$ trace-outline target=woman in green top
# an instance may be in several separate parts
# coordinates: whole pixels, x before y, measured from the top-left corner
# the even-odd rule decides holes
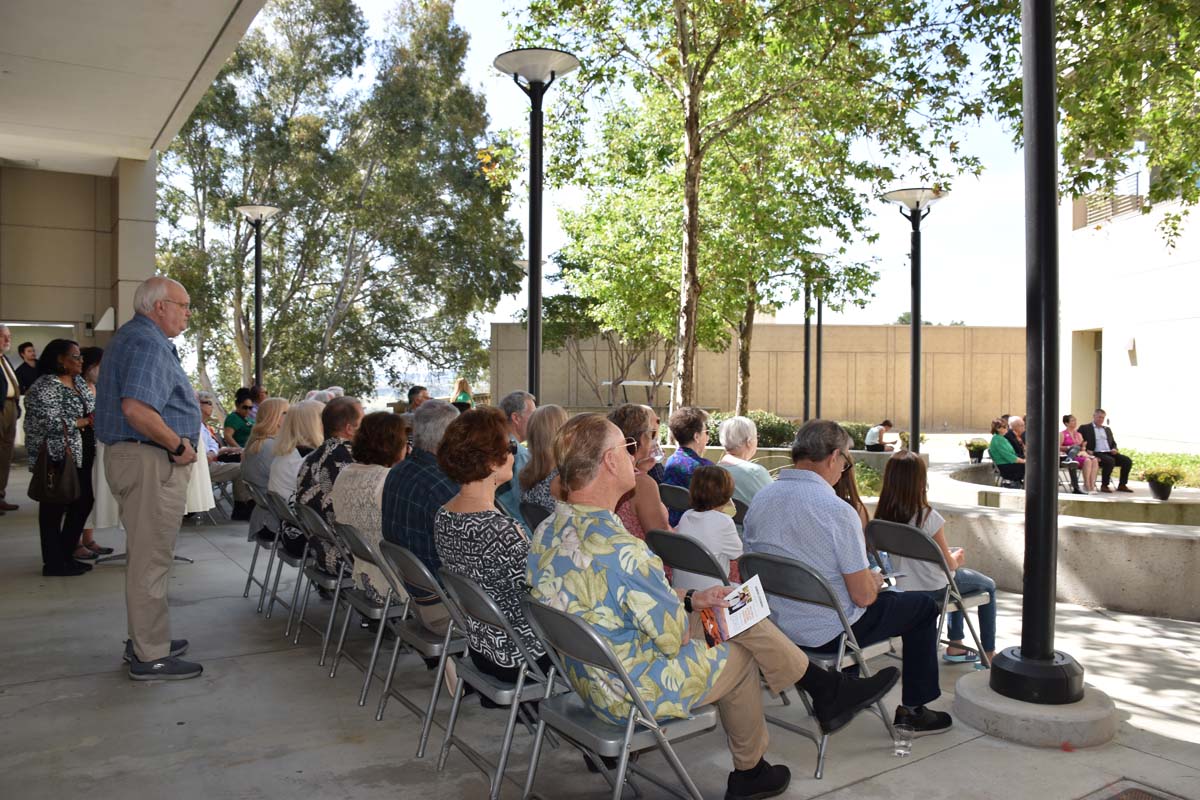
[[[469,405],[473,405],[473,400],[469,382],[464,378],[459,378],[456,383],[455,391],[455,395],[452,402],[457,403],[465,403]]]
[[[254,405],[250,389],[244,387],[237,390],[235,397],[235,408],[227,416],[224,422],[223,436],[225,446],[243,448],[248,440],[254,423],[251,416]]]
[[[1012,445],[1005,436],[1008,430],[1007,421],[1003,418],[995,418],[991,424],[992,437],[988,449],[990,457],[998,469],[1002,477],[1007,480],[1023,482],[1025,475],[1025,459],[1018,457]]]

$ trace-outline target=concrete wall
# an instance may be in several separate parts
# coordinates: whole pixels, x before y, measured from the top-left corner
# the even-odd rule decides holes
[[[5,167],[0,169],[0,321],[64,323],[74,326],[74,338],[86,345],[104,343],[108,335],[90,336],[84,320],[98,320],[109,307],[115,308],[117,325],[132,316],[132,294],[138,283],[155,272],[156,162],[119,159],[111,177]]]
[[[1093,331],[1102,331],[1103,349],[1099,379],[1100,402],[1110,415],[1113,431],[1122,447],[1200,453],[1200,429],[1183,421],[1191,418],[1200,390],[1200,374],[1193,367],[1192,349],[1200,339],[1200,316],[1195,299],[1200,295],[1200,227],[1192,214],[1173,248],[1168,246],[1158,226],[1165,213],[1179,209],[1163,205],[1150,214],[1119,217],[1096,226],[1072,230],[1072,207],[1064,202],[1060,224],[1062,340],[1061,365],[1062,405],[1086,423],[1095,405],[1096,374]]]
[[[1023,413],[1025,404],[1024,328],[927,327],[922,334],[922,428],[927,432],[988,430],[991,419],[1003,412]],[[835,419],[874,422],[889,417],[901,428],[909,426],[910,358],[908,327],[825,325],[824,338],[822,416]],[[767,410],[792,419],[803,416],[803,325],[759,324],[752,340],[750,408]],[[499,323],[492,325],[490,379],[495,397],[525,386],[526,333],[521,324]],[[724,353],[701,351],[697,356],[697,404],[707,408],[729,410],[735,405],[737,382],[737,341]],[[566,353],[544,353],[541,401],[575,408],[595,406],[607,400],[596,397]],[[584,343],[583,354],[600,380],[609,379],[607,346],[598,339]],[[625,392],[631,402],[647,402],[646,390],[638,386]],[[648,379],[647,364],[637,364],[628,378],[638,380]],[[657,405],[668,402],[670,386],[659,389]],[[660,367],[665,356],[661,351],[654,356]],[[815,403],[815,364],[812,383]]]

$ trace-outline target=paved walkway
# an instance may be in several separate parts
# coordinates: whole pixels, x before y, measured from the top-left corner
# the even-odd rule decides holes
[[[283,617],[264,620],[241,592],[251,554],[242,525],[184,528],[178,549],[197,563],[177,565],[170,581],[173,633],[192,640],[191,656],[206,665],[203,678],[172,684],[140,684],[128,681],[119,659],[124,632],[123,565],[102,565],[79,579],[40,578],[35,506],[26,501],[20,511],[0,517],[0,537],[5,547],[0,577],[0,798],[289,798],[301,797],[470,799],[485,797],[487,784],[462,755],[451,753],[445,773],[435,772],[436,758],[414,759],[418,729],[413,715],[393,701],[382,723],[372,719],[378,683],[365,709],[355,706],[362,675],[347,664],[332,681],[319,666],[312,634],[294,648],[282,638]],[[1200,660],[1200,625],[1059,605],[1059,646],[1082,660],[1090,682],[1114,696],[1122,716],[1118,740],[1106,746],[1080,751],[1034,750],[990,738],[960,724],[944,735],[919,739],[909,760],[894,759],[882,724],[865,714],[832,739],[824,780],[812,779],[816,751],[807,739],[773,728],[769,760],[790,764],[795,776],[786,798],[1079,798],[1128,777],[1187,798],[1200,798],[1200,696],[1196,665]],[[564,746],[545,755],[537,786],[547,798],[601,798],[607,795],[601,778],[585,773],[575,752]],[[719,729],[677,748],[707,798],[721,798],[730,761]],[[495,754],[504,715],[466,703],[460,729],[484,754]],[[412,656],[402,659],[397,680],[406,697],[426,699],[430,676]],[[1000,645],[1019,641],[1019,597],[1000,596]],[[941,708],[949,708],[955,680],[971,668],[956,666],[943,669]],[[518,734],[510,775],[522,780],[528,756],[528,736]],[[660,758],[651,755],[641,763],[664,777],[670,775]],[[23,497],[25,476],[17,474],[11,497]],[[362,653],[367,637],[355,630],[353,649]],[[778,713],[799,720],[802,712],[795,705]],[[120,546],[120,537],[111,531],[100,539]],[[505,797],[519,797],[517,785],[506,786]],[[646,798],[665,796],[643,784]],[[329,605],[317,603],[317,621]]]

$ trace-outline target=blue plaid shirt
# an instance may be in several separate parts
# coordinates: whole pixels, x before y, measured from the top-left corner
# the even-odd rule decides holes
[[[459,486],[442,472],[433,453],[415,448],[405,459],[391,469],[385,481],[382,500],[382,533],[384,539],[406,548],[415,554],[436,577],[441,564],[434,544],[434,523],[438,510],[459,492]],[[418,593],[413,593],[413,600],[428,599],[418,597]]]
[[[121,399],[130,398],[143,402],[159,413],[169,428],[181,437],[198,442],[202,421],[199,406],[187,375],[181,365],[176,348],[160,329],[146,316],[137,314],[118,330],[107,347],[98,385],[95,424],[97,438],[107,445],[131,439],[147,442],[147,438],[128,423],[121,410]]]

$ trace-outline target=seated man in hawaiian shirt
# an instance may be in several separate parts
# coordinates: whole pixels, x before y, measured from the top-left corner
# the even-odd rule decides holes
[[[555,456],[567,502],[558,504],[549,524],[541,525],[531,543],[528,578],[535,599],[584,618],[612,646],[651,712],[660,718],[684,718],[694,707],[717,704],[735,768],[729,777],[726,798],[771,797],[784,791],[791,780],[788,767],[768,764],[763,758],[769,741],[762,709],[761,672],[773,693],[796,686],[810,694],[821,728],[829,733],[847,724],[856,713],[882,697],[896,682],[899,672],[890,666],[869,679],[854,678],[816,668],[770,621],[763,621],[726,643],[707,647],[697,610],[725,604],[723,587],[677,592],[668,584],[660,558],[624,529],[614,511],[619,499],[635,485],[634,468],[621,430],[598,414],[583,414],[569,421],[556,437]],[[598,669],[567,659],[567,677],[588,707],[600,718],[623,726],[632,708],[620,684]]]

